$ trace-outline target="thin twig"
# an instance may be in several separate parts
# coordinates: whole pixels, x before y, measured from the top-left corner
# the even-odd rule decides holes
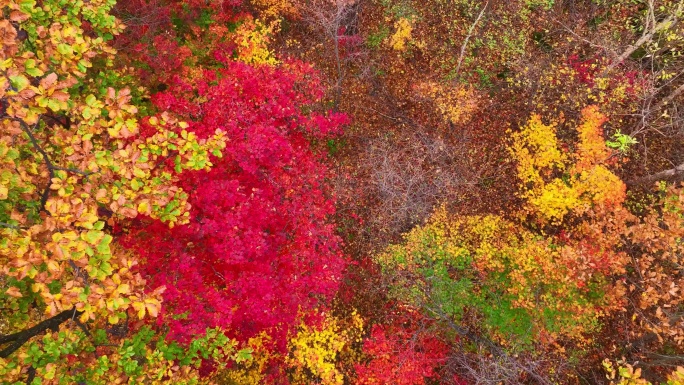
[[[578,39],[588,44],[593,47],[601,49],[607,52],[612,56],[616,56],[615,52],[613,52],[606,47],[585,38],[584,38],[575,32],[570,28],[560,21],[555,19],[553,19],[553,21],[560,25],[568,32],[574,36]]]
[[[42,147],[40,146],[28,125],[24,121],[20,119],[14,118],[9,118],[10,120],[15,121],[19,123],[22,129],[28,136],[33,146],[41,155],[48,169],[49,176],[48,181],[41,195],[41,202],[40,206],[42,211],[46,211],[45,208],[49,194],[51,184],[54,177],[54,166],[50,160],[49,157]],[[40,122],[39,120],[36,124],[36,128]]]
[[[11,229],[18,230],[22,229],[20,226],[14,225],[8,223],[2,222],[0,222],[0,227],[10,228]]]
[[[16,118],[6,116],[2,118],[17,122],[20,124],[21,128],[28,136],[35,150],[39,152],[48,170],[49,179],[41,195],[41,211],[46,211],[45,208],[49,194],[50,188],[52,184],[52,180],[55,176],[54,171],[58,170],[78,174],[87,177],[94,173],[71,168],[68,168],[57,166],[51,161],[48,155],[38,142],[31,129],[23,120]],[[34,126],[38,127],[40,120]]]

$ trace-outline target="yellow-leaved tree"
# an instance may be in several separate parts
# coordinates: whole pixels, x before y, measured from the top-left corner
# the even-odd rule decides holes
[[[520,183],[520,194],[527,202],[529,212],[543,221],[558,224],[570,213],[581,215],[594,206],[611,207],[618,207],[624,202],[626,186],[618,177],[607,168],[611,155],[601,131],[606,118],[594,105],[582,110],[581,122],[575,130],[579,138],[574,151],[570,153],[561,149],[554,124],[544,124],[539,115],[533,115],[527,125],[519,132],[512,134],[513,142],[509,150],[517,163],[517,172]]]
[[[542,354],[559,362],[568,359],[574,349],[586,350],[600,334],[604,317],[629,311],[642,325],[631,334],[637,339],[651,332],[681,344],[680,298],[677,294],[682,283],[673,269],[681,264],[682,195],[679,189],[664,190],[640,218],[626,208],[625,183],[610,169],[612,152],[606,147],[600,127],[607,120],[595,106],[584,109],[570,140],[560,141],[554,124],[544,124],[539,116],[533,116],[513,137],[510,151],[517,163],[516,169],[520,183],[519,194],[524,200],[522,214],[473,216],[456,215],[443,208],[436,211],[427,223],[408,232],[400,244],[390,246],[375,258],[391,278],[392,297],[425,310],[457,334],[470,340],[497,357],[498,365],[509,365],[507,371],[549,382],[561,374],[559,369],[537,363],[531,366],[518,361],[525,354]],[[530,226],[529,218],[535,219],[540,226]]]

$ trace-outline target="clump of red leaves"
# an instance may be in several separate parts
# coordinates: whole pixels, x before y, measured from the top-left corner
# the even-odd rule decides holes
[[[220,129],[230,138],[220,160],[215,158],[212,171],[184,174],[179,186],[188,193],[191,206],[190,223],[170,229],[159,221],[142,220],[120,241],[145,260],[141,270],[151,288],[166,286],[164,308],[157,322],[168,327],[172,338],[184,340],[211,327],[224,327],[238,339],[244,340],[266,329],[283,349],[288,328],[298,323],[298,315],[326,305],[337,290],[346,262],[340,251],[340,242],[330,218],[334,213],[334,200],[327,183],[328,172],[319,154],[312,149],[311,140],[321,140],[338,134],[347,120],[344,115],[313,111],[324,93],[317,74],[310,66],[298,61],[290,61],[277,66],[251,66],[232,60],[230,53],[221,56],[220,45],[206,57],[216,60],[210,69],[184,68],[188,50],[173,39],[161,35],[153,38],[147,48],[148,63],[158,63],[158,78],[164,80],[166,89],[151,96],[154,106],[160,110],[171,111],[190,123],[188,131],[205,138]],[[143,136],[151,129],[142,128]]]
[[[425,384],[425,379],[438,379],[439,375],[436,369],[445,362],[449,351],[448,345],[435,337],[419,313],[404,309],[398,309],[390,323],[373,325],[370,337],[365,340],[363,347],[363,352],[370,357],[370,361],[355,366],[357,376],[357,384],[362,385],[390,384],[403,385],[412,385]]]

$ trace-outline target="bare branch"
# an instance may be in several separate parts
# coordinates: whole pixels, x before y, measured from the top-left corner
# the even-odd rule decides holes
[[[681,177],[684,172],[684,162],[676,167],[653,174],[632,180],[627,182],[630,185],[647,185],[655,183],[656,181],[674,179],[672,178]]]
[[[0,227],[8,228],[16,230],[18,230],[22,229],[20,226],[14,225],[8,223],[2,222],[0,222]]]
[[[675,11],[662,21],[654,25],[649,29],[645,28],[644,33],[635,43],[627,47],[617,58],[614,62],[603,71],[604,74],[610,72],[616,67],[620,65],[630,56],[643,45],[652,40],[655,34],[663,30],[670,28],[679,22],[678,15],[684,7],[684,2],[680,2]],[[647,17],[646,28],[655,21],[652,8],[650,8]]]
[[[684,91],[684,84],[682,84],[673,91],[667,96],[660,101],[653,109],[653,110],[657,111],[671,102]]]
[[[462,62],[468,42],[477,24],[483,15],[488,5],[489,1],[487,2],[480,12],[477,18],[474,23],[470,27],[468,33],[462,45],[459,57],[457,66],[455,71],[455,75],[458,75]]]

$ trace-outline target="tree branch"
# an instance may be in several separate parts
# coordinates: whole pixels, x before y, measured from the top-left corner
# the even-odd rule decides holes
[[[524,372],[536,380],[538,384],[550,384],[550,382],[538,374],[533,370],[521,364],[513,358],[499,345],[487,338],[476,334],[458,325],[447,315],[440,310],[439,311],[426,306],[426,309],[433,313],[440,319],[447,322],[450,327],[458,334],[470,340],[478,345],[483,346],[489,350],[493,355],[499,358],[505,358],[520,370]]]
[[[10,120],[15,121],[19,123],[23,131],[28,135],[31,142],[33,146],[41,155],[48,169],[49,176],[47,184],[44,189],[41,195],[41,211],[45,211],[45,205],[46,205],[52,180],[54,177],[54,166],[50,160],[47,154],[37,141],[31,130],[28,126],[23,120],[15,118],[9,118]],[[37,122],[36,125],[37,126],[39,122]]]
[[[614,62],[603,71],[603,75],[611,71],[616,67],[621,64],[638,49],[643,45],[652,39],[655,34],[661,31],[669,28],[677,24],[679,20],[677,15],[681,12],[684,5],[684,2],[680,2],[672,14],[662,21],[654,25],[649,32],[645,32],[635,43],[627,47],[625,51],[620,55],[617,58]],[[653,17],[651,9],[647,18],[647,27],[649,23],[649,17]]]
[[[2,222],[0,222],[0,227],[8,228],[16,230],[18,230],[22,229],[20,226],[14,225],[8,223]]]
[[[32,365],[30,366],[29,367],[27,373],[27,378],[26,383],[27,385],[31,385],[36,375],[36,370]]]
[[[45,207],[49,194],[51,184],[54,177],[54,171],[57,170],[78,174],[86,177],[94,173],[83,171],[77,169],[60,167],[53,164],[45,150],[41,147],[29,126],[23,120],[16,118],[6,116],[2,118],[14,121],[19,123],[22,129],[28,136],[35,150],[40,153],[47,167],[49,175],[49,179],[41,195],[41,211],[45,211]],[[38,126],[39,122],[37,122],[36,127]]]
[[[0,351],[0,358],[7,358],[29,340],[39,334],[49,329],[55,331],[59,330],[60,325],[74,316],[79,316],[83,313],[72,308],[71,310],[66,310],[48,319],[43,321],[32,327],[10,335],[0,336],[0,346],[7,344],[10,345]]]
[[[483,15],[488,5],[489,1],[487,2],[480,12],[477,18],[474,23],[470,27],[468,33],[461,48],[457,66],[455,71],[455,75],[458,75],[462,62],[465,52],[467,44],[473,32],[475,27]]]
[[[684,84],[682,84],[674,90],[667,96],[660,101],[652,110],[657,111],[661,108],[665,106],[684,91]]]
[[[684,162],[676,167],[653,174],[632,180],[627,182],[628,185],[643,185],[652,184],[657,181],[670,179],[681,176],[684,172]]]

